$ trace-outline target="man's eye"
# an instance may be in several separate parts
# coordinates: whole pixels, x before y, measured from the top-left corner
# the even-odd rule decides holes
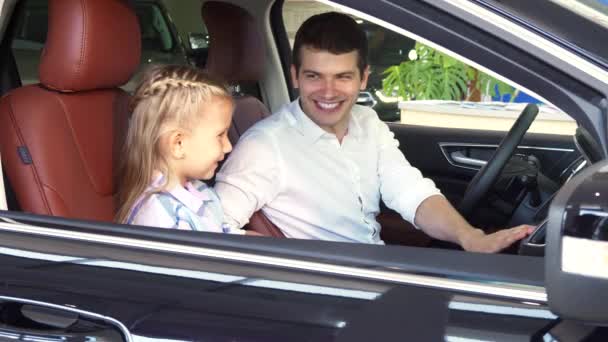
[[[339,78],[343,80],[350,80],[352,79],[352,75],[341,75]]]
[[[314,74],[307,74],[304,76],[308,79],[317,79],[318,77],[318,75]]]

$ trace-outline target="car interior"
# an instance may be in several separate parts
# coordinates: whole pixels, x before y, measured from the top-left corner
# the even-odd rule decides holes
[[[0,144],[8,210],[79,220],[113,222],[115,186],[114,173],[128,120],[128,92],[120,88],[134,75],[140,66],[143,43],[139,20],[129,2],[117,0],[49,0],[47,41],[40,57],[39,83],[21,86],[21,80],[10,49],[20,15],[25,9],[25,1],[6,1],[15,6],[2,41],[2,59],[10,62],[1,70],[3,96],[0,102]],[[446,197],[473,223],[489,231],[524,223],[542,224],[552,197],[563,184],[583,167],[604,158],[605,154],[595,135],[581,126],[574,135],[535,133],[525,134],[537,115],[538,107],[529,105],[509,132],[473,129],[460,129],[388,123],[408,160],[436,183]],[[296,96],[288,76],[289,42],[280,12],[284,1],[206,1],[182,2],[201,17],[210,36],[205,69],[230,84],[236,105],[229,136],[233,145],[247,129]],[[382,226],[382,238],[389,244],[449,248],[453,246],[435,241],[413,227],[392,210],[384,207],[378,219]],[[283,237],[282,233],[259,211],[251,219],[247,228],[272,237]],[[525,89],[543,89],[533,83]],[[519,246],[515,246],[507,253],[517,253]]]

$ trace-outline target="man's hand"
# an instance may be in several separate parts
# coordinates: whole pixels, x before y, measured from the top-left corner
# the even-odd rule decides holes
[[[426,233],[434,238],[459,244],[467,251],[488,253],[492,253],[500,251],[506,248],[515,242],[527,236],[533,231],[534,227],[529,225],[523,225],[508,229],[502,230],[492,234],[486,235],[482,230],[472,227],[451,205],[443,196],[431,196],[422,202],[417,209],[415,220],[417,225]]]
[[[520,240],[531,234],[535,227],[528,225],[521,225],[513,228],[506,229],[490,234],[486,235],[482,230],[478,229],[470,230],[470,234],[462,240],[462,246],[466,251],[486,253],[493,253],[498,252],[510,246],[515,242]]]

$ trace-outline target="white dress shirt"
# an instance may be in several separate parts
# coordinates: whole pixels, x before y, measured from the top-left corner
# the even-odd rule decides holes
[[[244,226],[255,211],[262,209],[263,213],[290,238],[317,239],[348,242],[383,243],[379,236],[380,224],[376,221],[381,198],[388,207],[400,213],[403,218],[413,223],[416,211],[420,203],[428,197],[439,193],[433,182],[421,175],[420,171],[409,164],[398,148],[398,142],[386,124],[382,122],[371,108],[355,105],[352,110],[347,133],[340,144],[336,136],[325,131],[307,117],[297,100],[284,106],[276,113],[254,125],[241,138],[217,175],[215,188],[221,200],[227,224],[233,229]]]

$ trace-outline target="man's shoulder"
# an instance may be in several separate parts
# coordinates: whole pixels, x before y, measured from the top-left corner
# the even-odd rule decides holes
[[[246,139],[259,139],[264,140],[264,138],[275,137],[284,134],[288,134],[289,129],[293,124],[293,115],[290,110],[290,104],[286,104],[280,108],[280,109],[269,116],[257,122],[246,131],[241,138],[241,140]]]
[[[375,137],[378,132],[385,124],[378,116],[375,110],[369,107],[356,104],[353,108],[351,112],[352,117],[360,128],[362,132],[365,136],[373,136]]]
[[[368,124],[372,123],[375,124],[380,120],[375,110],[370,107],[357,104],[355,104],[351,111],[352,116],[361,123]]]

